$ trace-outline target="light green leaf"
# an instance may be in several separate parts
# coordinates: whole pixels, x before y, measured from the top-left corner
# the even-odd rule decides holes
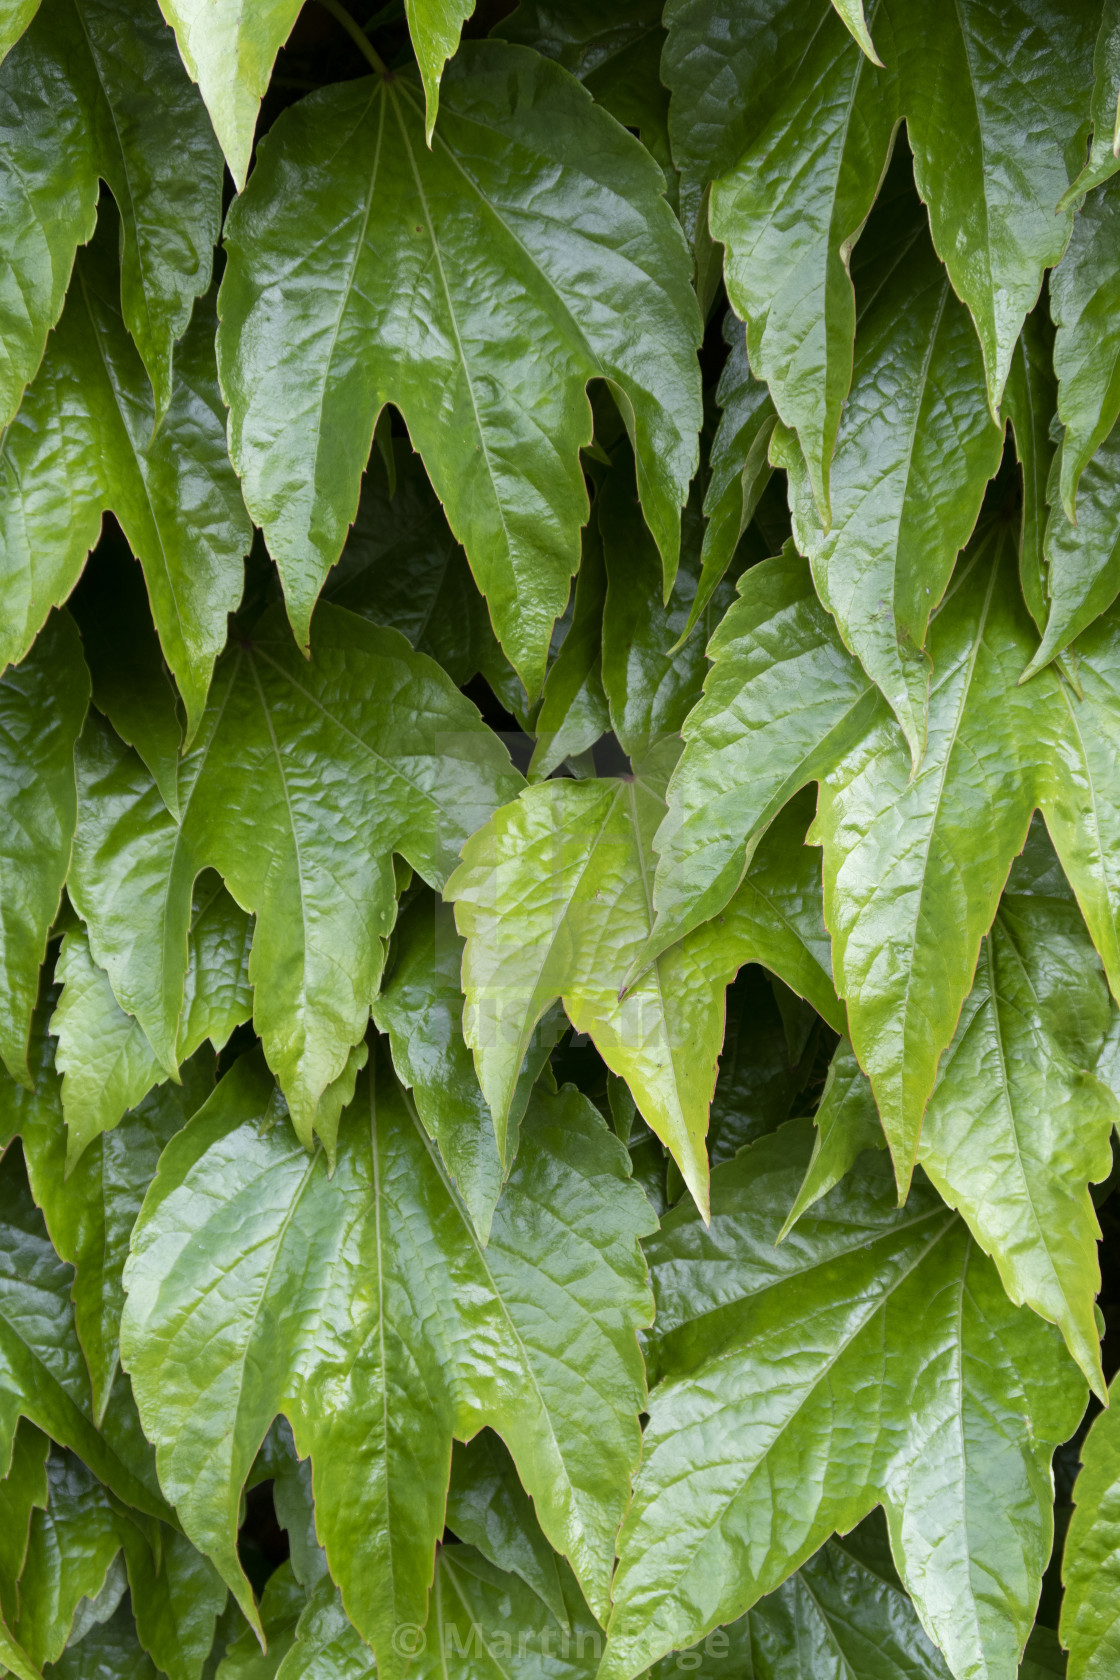
[[[86,770],[71,890],[122,1006],[134,1013],[170,1073],[179,1055],[180,1010],[188,959],[187,926],[194,878],[204,863],[217,867],[239,906],[258,917],[248,972],[254,988],[254,1019],[300,1135],[309,1141],[320,1101],[364,1035],[396,912],[395,850],[431,884],[442,885],[466,836],[522,784],[505,751],[443,672],[399,636],[325,604],[315,621],[315,652],[310,662],[301,657],[277,608],[239,636],[219,670],[195,750],[182,761],[177,825],[134,755],[102,745]],[[321,777],[324,762],[339,768],[328,785]]]
[[[374,452],[363,477],[358,512],[340,559],[324,584],[323,597],[374,622],[400,631],[414,648],[436,660],[460,686],[500,653],[484,601],[474,581],[463,550],[455,541],[420,459],[403,439],[392,439],[395,485],[390,491],[381,459]]]
[[[1078,196],[1103,183],[1120,169],[1120,32],[1120,5],[1117,0],[1103,0],[1093,62],[1093,85],[1090,110],[1093,131],[1089,158],[1081,172],[1067,192],[1060,207],[1064,208],[1075,201]]]
[[[38,9],[41,0],[4,0],[0,7],[0,61],[4,58],[29,25]]]
[[[678,1680],[682,1671],[702,1680],[718,1680],[729,1675],[748,1675],[753,1680],[874,1680],[950,1680],[944,1660],[927,1637],[893,1567],[885,1526],[872,1516],[841,1540],[830,1540],[786,1582],[731,1626],[713,1631],[687,1658],[668,1656],[652,1666],[650,1680]]]
[[[863,4],[863,0],[832,0],[833,5],[854,39],[869,59],[877,65],[881,65],[881,61],[877,55],[867,27]]]
[[[763,25],[763,13],[731,22],[726,0],[705,7],[711,36],[729,27],[739,49],[728,65],[735,79],[737,153],[726,173],[714,159],[709,221],[714,238],[725,246],[725,278],[732,307],[745,324],[752,372],[768,384],[778,416],[798,434],[815,500],[825,529],[830,523],[830,461],[852,375],[855,299],[848,268],[851,251],[872,206],[887,165],[900,115],[895,76],[874,70],[850,14],[843,23],[825,0],[782,5]],[[746,35],[763,27],[774,36],[757,58],[743,51]],[[873,0],[873,25],[890,39],[886,9]]]
[[[75,593],[71,596],[68,609],[77,622],[92,680],[94,705],[110,720],[117,735],[137,751],[154,778],[162,797],[174,816],[178,814],[178,763],[183,741],[175,687],[163,658],[149,608],[142,571],[122,540],[104,536]]]
[[[97,240],[79,257],[66,308],[22,407],[0,442],[0,569],[11,604],[0,659],[18,659],[34,637],[48,609],[69,595],[98,536],[103,510],[113,510],[141,563],[163,652],[185,702],[190,736],[197,727],[215,661],[226,640],[226,617],[239,603],[251,529],[225,448],[225,417],[215,377],[212,304],[200,303],[179,352],[169,409],[157,433],[151,386],[119,313],[112,219],[103,213]]]
[[[1036,302],[1044,270],[1059,262],[1070,237],[1072,210],[1054,211],[1085,159],[1084,94],[1090,78],[1093,46],[1092,8],[1069,7],[1063,0],[1013,0],[994,8],[979,0],[944,5],[938,0],[885,0],[894,34],[901,91],[918,189],[929,210],[934,245],[947,268],[955,291],[971,311],[982,346],[990,409],[997,414],[1023,320]],[[1027,109],[1038,111],[1039,121],[1023,121]]]
[[[545,679],[542,702],[535,721],[536,743],[527,773],[530,781],[544,780],[567,758],[588,751],[611,727],[602,677],[603,612],[606,586],[597,504],[583,533],[580,569],[576,579],[572,622]]]
[[[806,1120],[760,1140],[713,1174],[713,1218],[708,1232],[687,1203],[667,1215],[660,1234],[647,1245],[659,1307],[648,1356],[659,1381],[650,1398],[642,1466],[622,1535],[603,1680],[626,1680],[670,1648],[693,1643],[773,1590],[837,1528],[848,1529],[878,1503],[886,1508],[893,1554],[925,1628],[957,1675],[1012,1680],[1031,1624],[1052,1536],[1050,1455],[1076,1426],[1085,1390],[1054,1329],[1006,1300],[995,1270],[932,1190],[917,1184],[905,1209],[896,1209],[889,1166],[880,1156],[864,1156],[864,1168],[802,1219],[793,1238],[773,1246],[808,1159],[811,1127]]]
[[[518,1481],[514,1466],[499,1438],[485,1429],[469,1443],[456,1445],[453,1453],[446,1516],[447,1525],[462,1543],[477,1548],[495,1568],[517,1574],[552,1612],[562,1631],[571,1631],[557,1559],[542,1532],[531,1502]]]
[[[1082,1467],[1074,1488],[1075,1509],[1067,1532],[1061,1575],[1065,1586],[1060,1629],[1061,1638],[1069,1653],[1069,1680],[1109,1680],[1120,1660],[1120,1404],[1120,1382],[1114,1380],[1110,1393],[1110,1409],[1097,1416],[1081,1451]]]
[[[835,618],[843,639],[889,702],[906,736],[914,768],[920,763],[925,743],[929,662],[922,656],[930,615],[943,596],[957,556],[973,532],[987,483],[999,466],[1003,433],[987,412],[983,364],[971,319],[956,297],[929,243],[923,217],[910,239],[901,240],[863,276],[861,314],[851,390],[840,424],[832,470],[832,526],[821,523],[802,452],[790,433],[780,428],[771,442],[771,459],[787,468],[795,542],[811,563],[818,596]]]
[[[409,30],[424,90],[426,107],[425,134],[430,147],[438,111],[440,82],[446,61],[453,57],[458,46],[463,25],[474,11],[475,0],[404,0]]]
[[[350,1616],[376,1647],[382,1674],[404,1666],[391,1634],[403,1622],[423,1624],[435,1542],[442,1530],[452,1435],[467,1438],[487,1423],[503,1434],[550,1542],[571,1557],[605,1616],[614,1540],[638,1457],[644,1388],[635,1330],[650,1319],[639,1237],[654,1223],[621,1146],[578,1092],[536,1093],[522,1127],[532,1144],[522,1148],[497,1211],[485,1255],[416,1115],[384,1066],[360,1080],[355,1104],[343,1119],[333,1180],[321,1148],[309,1156],[283,1126],[267,1125],[273,1087],[258,1056],[240,1061],[196,1119],[168,1146],[134,1233],[120,1340],[146,1426],[155,1439],[161,1480],[189,1536],[214,1562],[252,1621],[257,1615],[235,1548],[240,1491],[272,1418],[282,1410],[292,1423],[297,1451],[312,1458],[317,1529]]]
[[[5,816],[0,844],[0,928],[3,958],[0,968],[0,1055],[13,1077],[29,1083],[28,1055],[29,1033],[49,931],[57,913],[69,864],[76,819],[74,747],[86,714],[91,689],[75,626],[65,613],[51,616],[30,656],[0,680],[0,804]]]
[[[13,1632],[36,1667],[56,1660],[66,1645],[83,1600],[95,1601],[108,1583],[109,1572],[121,1548],[123,1524],[129,1519],[119,1517],[101,1485],[74,1455],[54,1453],[47,1462],[49,1489],[46,1508],[33,1512],[26,1560],[20,1582],[20,1614]],[[119,1587],[106,1615],[111,1615],[120,1597]]]
[[[713,592],[724,575],[770,477],[769,443],[777,418],[767,385],[753,377],[749,367],[744,328],[731,309],[725,313],[723,331],[728,353],[715,394],[721,413],[711,449],[709,482],[704,497],[705,524],[702,543],[700,579],[684,633],[690,633]]]
[[[703,697],[684,723],[685,750],[669,784],[669,809],[654,841],[659,855],[653,895],[657,913],[656,931],[639,960],[643,963],[719,912],[739,886],[757,836],[800,788],[818,778],[862,737],[876,706],[875,690],[856,661],[845,650],[833,622],[817,599],[808,565],[789,544],[780,556],[748,569],[739,582],[739,599],[731,606],[707,647],[714,664],[705,681]]]
[[[6,229],[4,277],[0,287],[0,424],[8,424],[40,362],[48,332],[55,325],[68,288],[76,247],[90,239],[97,216],[99,178],[107,183],[122,219],[119,306],[154,389],[154,419],[158,423],[171,401],[174,345],[188,326],[195,299],[208,288],[221,211],[221,160],[209,122],[153,6],[135,7],[126,0],[45,0],[30,27],[0,68],[0,197]]]
[[[606,379],[636,442],[643,504],[670,582],[677,564],[680,509],[695,467],[700,408],[696,349],[701,327],[685,247],[652,159],[561,68],[519,47],[494,41],[465,45],[443,79],[439,128],[428,152],[418,88],[406,72],[324,88],[285,112],[273,127],[249,186],[227,220],[228,261],[220,298],[219,366],[231,409],[230,441],[248,504],[279,566],[296,637],[306,645],[311,609],[353,517],[376,418],[386,401],[399,408],[485,596],[500,640],[532,698],[542,684],[552,624],[565,607],[588,507],[578,450],[592,439],[587,381]],[[292,241],[317,251],[314,267],[290,272]],[[642,320],[640,339],[624,323]]]
[[[1044,554],[1044,536],[1047,519],[1047,488],[1055,447],[1049,431],[1057,404],[1057,390],[1053,370],[1053,336],[1045,307],[1039,306],[1028,316],[1014,353],[1001,411],[1011,425],[1023,482],[1023,501],[1020,540],[1020,580],[1026,604],[1039,631],[1044,628],[1048,610],[1047,564]]]
[[[159,0],[163,16],[174,31],[183,62],[189,74],[198,85],[237,189],[243,189],[248,170],[260,101],[268,85],[277,52],[287,39],[301,8],[302,0],[258,0],[248,9],[238,0]]]
[[[1116,271],[1120,260],[1120,191],[1104,185],[1090,194],[1075,218],[1070,245],[1050,282],[1050,305],[1055,325],[1054,366],[1058,381],[1058,414],[1066,430],[1062,449],[1061,500],[1068,520],[1074,521],[1078,484],[1083,470],[1112,430],[1120,412],[1120,330],[1117,326],[1120,289]]]
[[[533,1086],[564,1023],[558,1010],[546,1015],[526,1053],[503,1134],[501,1155],[491,1113],[484,1097],[462,1031],[464,1001],[461,986],[463,943],[456,929],[451,907],[422,890],[407,907],[395,931],[392,970],[372,1008],[375,1022],[389,1037],[394,1067],[402,1085],[411,1090],[416,1111],[429,1136],[436,1142],[445,1165],[484,1245],[488,1240],[493,1210],[517,1148],[518,1129]]]

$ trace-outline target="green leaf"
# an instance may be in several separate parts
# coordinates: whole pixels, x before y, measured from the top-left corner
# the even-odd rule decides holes
[[[248,9],[238,0],[159,0],[163,16],[174,31],[182,61],[200,91],[235,184],[239,191],[245,186],[260,101],[268,85],[277,52],[285,42],[300,11],[303,0],[260,0]]]
[[[1073,203],[1077,197],[1106,181],[1120,168],[1120,30],[1120,4],[1115,0],[1103,0],[1093,62],[1093,85],[1090,112],[1092,123],[1092,138],[1089,159],[1063,199],[1061,207]]]
[[[467,834],[522,784],[505,751],[442,671],[399,636],[326,604],[315,618],[315,656],[302,659],[277,608],[238,637],[219,670],[196,745],[181,766],[178,825],[136,758],[101,737],[84,775],[71,893],[90,929],[93,952],[108,970],[118,1001],[138,1018],[169,1073],[177,1065],[192,886],[202,865],[217,867],[239,906],[258,917],[248,972],[254,988],[254,1021],[286,1096],[297,1131],[308,1141],[321,1099],[364,1034],[396,911],[395,850],[433,885],[442,885]],[[329,787],[322,785],[321,766],[339,767]]]
[[[1036,1625],[1027,1642],[1019,1672],[1020,1680],[1051,1680],[1055,1677],[1064,1680],[1067,1673],[1066,1656],[1059,1643],[1058,1636],[1054,1630],[1046,1626]]]
[[[684,723],[686,748],[669,784],[669,809],[654,842],[659,855],[653,895],[657,913],[656,931],[638,961],[642,963],[718,913],[738,888],[752,850],[750,844],[801,787],[818,778],[862,737],[876,706],[875,691],[857,662],[845,650],[833,622],[817,599],[808,565],[789,544],[780,556],[749,569],[739,581],[739,599],[731,606],[708,645],[713,666],[705,681],[703,697]]]
[[[195,299],[208,288],[221,211],[221,160],[209,122],[154,7],[135,7],[126,0],[44,0],[33,22],[0,68],[1,202],[4,206],[6,274],[0,294],[0,424],[8,424],[39,364],[48,332],[55,325],[67,290],[76,248],[94,233],[100,179],[107,183],[121,216],[120,308],[154,389],[154,420],[162,418],[171,399],[174,345],[188,326]]]
[[[496,1213],[485,1255],[410,1104],[384,1067],[361,1079],[354,1105],[343,1119],[333,1180],[321,1148],[309,1157],[284,1126],[267,1125],[273,1087],[258,1056],[240,1061],[196,1119],[168,1146],[134,1233],[120,1340],[146,1426],[155,1439],[161,1481],[188,1535],[212,1559],[253,1622],[257,1615],[235,1548],[240,1491],[270,1422],[281,1410],[291,1420],[298,1452],[312,1458],[317,1529],[350,1616],[376,1647],[382,1673],[402,1668],[391,1634],[402,1622],[423,1623],[435,1542],[442,1530],[451,1442],[489,1423],[505,1438],[550,1541],[573,1559],[593,1601],[605,1616],[615,1534],[638,1457],[644,1386],[635,1332],[651,1311],[638,1239],[653,1223],[621,1146],[578,1092],[536,1093],[522,1128],[528,1135]]]
[[[293,1643],[285,1648],[282,1662],[276,1672],[276,1680],[375,1680],[376,1668],[373,1654],[346,1616],[337,1589],[327,1576],[318,1582],[300,1613]]]
[[[133,550],[140,557],[162,649],[184,700],[190,737],[198,725],[215,660],[226,640],[226,619],[239,603],[251,530],[225,447],[225,417],[215,376],[212,303],[200,302],[178,355],[170,406],[158,432],[150,384],[118,310],[112,221],[103,214],[98,238],[78,259],[66,309],[27,397],[0,444],[0,566],[13,602],[0,659],[20,658],[49,609],[69,595],[99,534],[103,510],[114,511]]]
[[[139,1642],[169,1680],[198,1680],[212,1647],[217,1618],[227,1600],[227,1589],[211,1565],[181,1533],[164,1525],[160,1531],[160,1548],[158,1560],[139,1532],[123,1531],[131,1596]]]
[[[1061,1641],[1069,1651],[1069,1680],[1108,1680],[1120,1658],[1120,1405],[1120,1383],[1114,1381],[1110,1393],[1110,1409],[1098,1415],[1081,1450],[1082,1467],[1074,1488],[1075,1507],[1066,1538],[1062,1568],[1065,1589],[1060,1626]]]
[[[855,40],[869,59],[877,65],[882,65],[869,34],[862,0],[832,0],[834,7]]]
[[[409,30],[424,90],[426,107],[425,136],[430,147],[438,111],[440,80],[447,60],[453,57],[458,46],[463,25],[474,11],[475,0],[405,0]]]
[[[803,455],[792,435],[780,428],[771,444],[772,460],[787,468],[795,542],[811,563],[818,596],[836,620],[842,638],[887,699],[905,734],[915,770],[924,751],[929,664],[922,656],[930,616],[944,595],[957,555],[973,532],[987,483],[1001,462],[1002,430],[987,413],[983,364],[970,316],[954,295],[947,276],[934,254],[922,224],[866,273],[851,390],[838,431],[831,481],[832,526],[821,523]]]
[[[1044,536],[1050,606],[1043,639],[1023,676],[1028,678],[1065,650],[1077,635],[1107,610],[1120,592],[1120,528],[1116,516],[1116,490],[1120,466],[1120,424],[1103,443],[1081,476],[1077,525],[1071,524],[1059,500],[1059,481],[1064,468],[1068,432],[1061,441],[1050,475],[1050,512]]]
[[[0,9],[0,62],[5,57],[33,19],[39,7],[40,0],[5,0]]]
[[[121,1548],[123,1522],[102,1487],[81,1462],[70,1454],[52,1454],[47,1463],[49,1490],[46,1508],[33,1513],[25,1565],[20,1580],[20,1615],[14,1633],[36,1667],[56,1660],[66,1645],[82,1600],[95,1601],[108,1582],[109,1572]],[[119,1589],[109,1608],[110,1615],[120,1597]]]
[[[571,1631],[557,1559],[542,1532],[531,1502],[520,1484],[506,1449],[490,1430],[484,1430],[469,1443],[456,1445],[453,1453],[446,1516],[447,1525],[462,1543],[477,1548],[494,1568],[517,1574],[552,1612],[562,1631]]]
[[[11,1458],[0,1485],[0,1618],[14,1623],[18,1606],[18,1584],[26,1557],[32,1512],[47,1508],[48,1490],[45,1463],[49,1448],[48,1438],[23,1419],[10,1442]],[[4,1653],[0,1644],[0,1659]]]
[[[677,561],[680,511],[695,466],[700,410],[697,359],[700,323],[681,232],[662,197],[663,177],[648,155],[558,65],[496,40],[465,45],[443,79],[439,128],[428,152],[418,89],[406,72],[324,88],[285,112],[272,128],[249,186],[227,219],[228,261],[220,298],[219,366],[231,409],[230,444],[250,509],[279,565],[296,638],[306,645],[311,609],[355,512],[375,421],[387,401],[398,407],[487,600],[499,639],[532,697],[540,690],[553,621],[563,611],[588,509],[578,450],[592,439],[587,381],[606,379],[636,442],[643,504],[671,582]],[[292,240],[317,252],[315,265],[291,274]],[[639,318],[644,327],[638,340],[626,324]]]
[[[527,1680],[590,1680],[602,1647],[602,1634],[591,1619],[567,1568],[562,1570],[567,1604],[564,1630],[557,1630],[550,1611],[517,1576],[497,1569],[471,1545],[444,1545],[439,1550],[429,1618],[423,1633],[423,1646],[409,1671],[420,1680],[496,1680],[512,1670]]]
[[[143,573],[123,541],[109,536],[103,538],[68,606],[78,625],[92,680],[94,704],[111,723],[117,735],[136,750],[154,777],[162,798],[174,815],[178,815],[178,763],[183,742],[174,684],[163,659],[145,591]]]
[[[713,1631],[687,1660],[698,1680],[715,1680],[730,1673],[751,1675],[752,1680],[814,1680],[818,1677],[860,1676],[860,1680],[949,1680],[949,1673],[939,1652],[929,1641],[893,1567],[885,1526],[870,1518],[842,1540],[830,1540],[786,1582],[731,1626]],[[675,1655],[653,1664],[650,1680],[673,1680],[685,1667],[685,1660]]]
[[[1089,195],[1075,219],[1069,248],[1050,280],[1050,303],[1055,325],[1054,366],[1058,381],[1058,414],[1066,429],[1062,448],[1061,501],[1068,520],[1074,521],[1078,483],[1086,466],[1113,429],[1120,411],[1120,329],[1117,325],[1120,291],[1116,273],[1120,252],[1120,193],[1113,187],[1100,187]]]
[[[294,1646],[297,1627],[306,1598],[304,1590],[295,1577],[290,1561],[285,1561],[267,1578],[259,1609],[259,1625],[265,1636],[268,1649],[263,1651],[254,1626],[243,1627],[237,1637],[227,1646],[225,1655],[217,1670],[216,1680],[276,1680],[282,1664]]]
[[[726,571],[770,477],[769,443],[777,418],[767,385],[751,375],[743,326],[730,309],[724,316],[723,335],[729,351],[715,392],[721,415],[712,444],[710,463],[711,475],[704,498],[705,522],[701,555],[701,574],[685,633],[690,632]]]
[[[811,1157],[795,1200],[780,1230],[778,1241],[784,1240],[804,1213],[844,1178],[865,1149],[884,1148],[886,1144],[871,1088],[846,1038],[842,1038],[833,1055],[819,1106],[813,1118],[816,1130]]]
[[[704,6],[710,36],[730,28],[739,50],[729,63],[739,112],[732,124],[738,149],[725,171],[714,161],[709,220],[714,238],[725,245],[725,278],[732,307],[744,322],[753,373],[768,384],[778,415],[799,437],[812,491],[826,530],[830,522],[830,461],[852,375],[855,299],[848,267],[850,253],[871,208],[886,168],[900,115],[895,77],[873,69],[850,15],[843,22],[825,0],[782,5],[771,19],[762,13],[730,23],[726,0]],[[750,34],[764,27],[774,38],[757,57],[744,51]],[[885,7],[873,5],[873,26],[890,37]]]
[[[118,1680],[125,1674],[129,1680],[158,1680],[156,1668],[138,1642],[133,1616],[127,1602],[123,1601],[107,1621],[92,1626],[77,1644],[71,1645],[51,1668],[49,1680]]]
[[[545,779],[567,758],[589,750],[611,727],[602,674],[603,613],[606,585],[597,505],[583,534],[580,569],[576,579],[572,622],[545,679],[541,705],[535,721],[536,742],[528,770],[529,781]]]
[[[374,1021],[389,1037],[394,1068],[402,1084],[411,1091],[418,1117],[432,1138],[484,1245],[488,1240],[493,1211],[517,1147],[518,1129],[534,1084],[564,1023],[557,1010],[545,1017],[525,1056],[500,1144],[462,1030],[464,1000],[460,982],[463,948],[450,907],[423,890],[409,904],[395,930],[392,971],[373,1007]]]
[[[997,415],[1021,325],[1036,301],[1044,271],[1060,261],[1070,236],[1072,209],[1054,210],[1085,159],[1084,91],[1091,77],[1092,10],[1069,6],[1062,0],[1013,0],[994,9],[978,0],[950,5],[887,0],[897,54],[899,79],[918,189],[928,208],[934,245],[946,266],[955,291],[972,313],[982,348],[991,410]],[[1028,107],[1040,113],[1037,124],[1023,120]]]
[[[1053,336],[1045,309],[1041,305],[1028,316],[1014,353],[1001,409],[1011,426],[1023,481],[1022,525],[1020,535],[1020,580],[1028,610],[1040,632],[1044,628],[1048,610],[1047,564],[1044,554],[1044,536],[1047,519],[1047,487],[1055,447],[1049,431],[1058,401],[1053,368]]]
[[[816,1020],[813,1011],[804,1006],[811,1028],[807,1042],[790,1048],[772,980],[758,965],[745,965],[727,993],[725,1034],[709,1119],[708,1156],[713,1167],[732,1157],[746,1144],[783,1124],[790,1116],[795,1097],[806,1083],[819,1036],[812,1028]]]
[[[848,1529],[878,1503],[886,1508],[893,1554],[924,1625],[957,1675],[1012,1675],[1030,1628],[1052,1537],[1050,1455],[1077,1424],[1085,1389],[1054,1328],[1008,1302],[993,1268],[932,1190],[916,1184],[905,1210],[896,1209],[889,1166],[878,1156],[802,1219],[793,1238],[773,1246],[809,1155],[811,1127],[800,1121],[753,1145],[714,1173],[710,1231],[686,1203],[668,1215],[648,1250],[659,1310],[648,1353],[659,1382],[651,1394],[642,1465],[622,1535],[603,1680],[624,1680],[671,1648],[694,1642],[777,1587],[837,1528]]]
[[[0,803],[6,818],[0,838],[0,924],[3,958],[0,968],[0,1055],[12,1076],[27,1083],[29,1033],[49,931],[57,913],[69,863],[76,820],[74,747],[89,704],[89,679],[75,626],[65,613],[51,616],[30,656],[0,680]]]
[[[478,591],[462,548],[456,543],[419,457],[400,439],[392,439],[395,485],[390,489],[381,461],[373,455],[363,477],[358,512],[338,563],[324,584],[323,597],[385,627],[399,630],[417,650],[435,659],[458,685],[466,683],[495,656],[501,657],[483,597]]]

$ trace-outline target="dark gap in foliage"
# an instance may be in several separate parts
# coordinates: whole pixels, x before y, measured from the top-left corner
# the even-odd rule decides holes
[[[273,1497],[273,1481],[268,1479],[248,1490],[245,1499],[245,1515],[238,1532],[238,1549],[242,1565],[258,1599],[269,1577],[290,1557],[290,1546],[287,1533],[278,1522]]]

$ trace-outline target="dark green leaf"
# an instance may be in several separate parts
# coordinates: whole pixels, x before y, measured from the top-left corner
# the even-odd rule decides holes
[[[567,758],[588,751],[610,728],[610,718],[603,688],[602,651],[606,583],[597,505],[583,534],[580,569],[576,579],[574,607],[571,624],[547,675],[535,724],[536,742],[528,771],[530,781],[545,779]]]
[[[124,1588],[123,1568],[119,1563],[113,1581],[109,1576],[122,1545],[122,1526],[129,1519],[120,1517],[101,1486],[74,1455],[54,1453],[47,1462],[49,1490],[46,1508],[33,1512],[27,1554],[19,1589],[19,1617],[13,1632],[37,1667],[57,1659],[68,1642],[77,1611],[81,1619],[84,1599],[94,1607],[90,1622],[103,1620],[114,1611]],[[105,1616],[97,1615],[96,1600],[105,1588],[109,1600]]]
[[[1065,196],[1064,204],[1073,202],[1077,196],[1106,181],[1120,168],[1120,30],[1120,5],[1117,0],[1103,0],[1093,62],[1093,86],[1090,110],[1093,131],[1089,159]]]
[[[517,1479],[515,1468],[501,1441],[489,1430],[484,1430],[471,1443],[457,1445],[453,1453],[446,1517],[447,1525],[462,1543],[478,1548],[494,1567],[518,1574],[551,1611],[564,1632],[571,1631],[556,1556],[542,1533],[531,1503]]]
[[[10,1444],[11,1459],[0,1483],[0,1621],[14,1623],[18,1610],[18,1583],[26,1557],[31,1519],[34,1509],[45,1510],[48,1496],[48,1485],[45,1465],[50,1443],[43,1433],[23,1419],[19,1424]],[[4,1655],[0,1645],[0,1661]]]
[[[69,1647],[51,1668],[46,1680],[121,1680],[126,1674],[129,1680],[157,1680],[156,1668],[138,1642],[133,1616],[127,1600],[123,1600],[109,1619],[90,1628],[78,1643]]]
[[[1051,280],[1050,301],[1055,324],[1054,365],[1058,380],[1058,414],[1066,429],[1062,448],[1061,499],[1067,518],[1074,521],[1078,483],[1085,467],[1112,430],[1120,412],[1120,328],[1117,324],[1120,290],[1116,272],[1120,261],[1120,190],[1105,185],[1090,194],[1075,219],[1069,248]]]
[[[607,379],[636,441],[643,503],[671,581],[679,547],[679,511],[694,469],[700,412],[696,350],[700,325],[684,242],[662,194],[663,178],[646,153],[558,66],[510,44],[474,42],[463,48],[442,82],[440,124],[429,152],[418,88],[407,73],[326,88],[284,113],[272,130],[248,188],[227,220],[228,263],[222,289],[219,362],[231,409],[231,447],[250,507],[280,568],[296,637],[306,644],[312,606],[354,515],[376,417],[387,401],[398,406],[484,593],[500,639],[532,697],[541,689],[552,623],[564,607],[588,509],[578,450],[592,438],[587,381]],[[317,251],[315,265],[291,272],[292,239]]]
[[[1020,580],[1026,604],[1039,631],[1043,630],[1049,608],[1044,539],[1047,517],[1047,490],[1054,450],[1050,430],[1057,403],[1057,390],[1053,370],[1053,334],[1041,304],[1028,316],[1014,354],[1001,410],[1011,426],[1023,481],[1022,524],[1020,538]]]

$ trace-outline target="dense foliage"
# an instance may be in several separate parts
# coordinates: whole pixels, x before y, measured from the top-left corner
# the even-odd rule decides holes
[[[1120,1671],[1120,1405],[1120,1171],[1120,2],[1095,0],[369,0],[47,0],[0,0],[0,1670],[33,1680],[615,1680],[1115,1680]]]

